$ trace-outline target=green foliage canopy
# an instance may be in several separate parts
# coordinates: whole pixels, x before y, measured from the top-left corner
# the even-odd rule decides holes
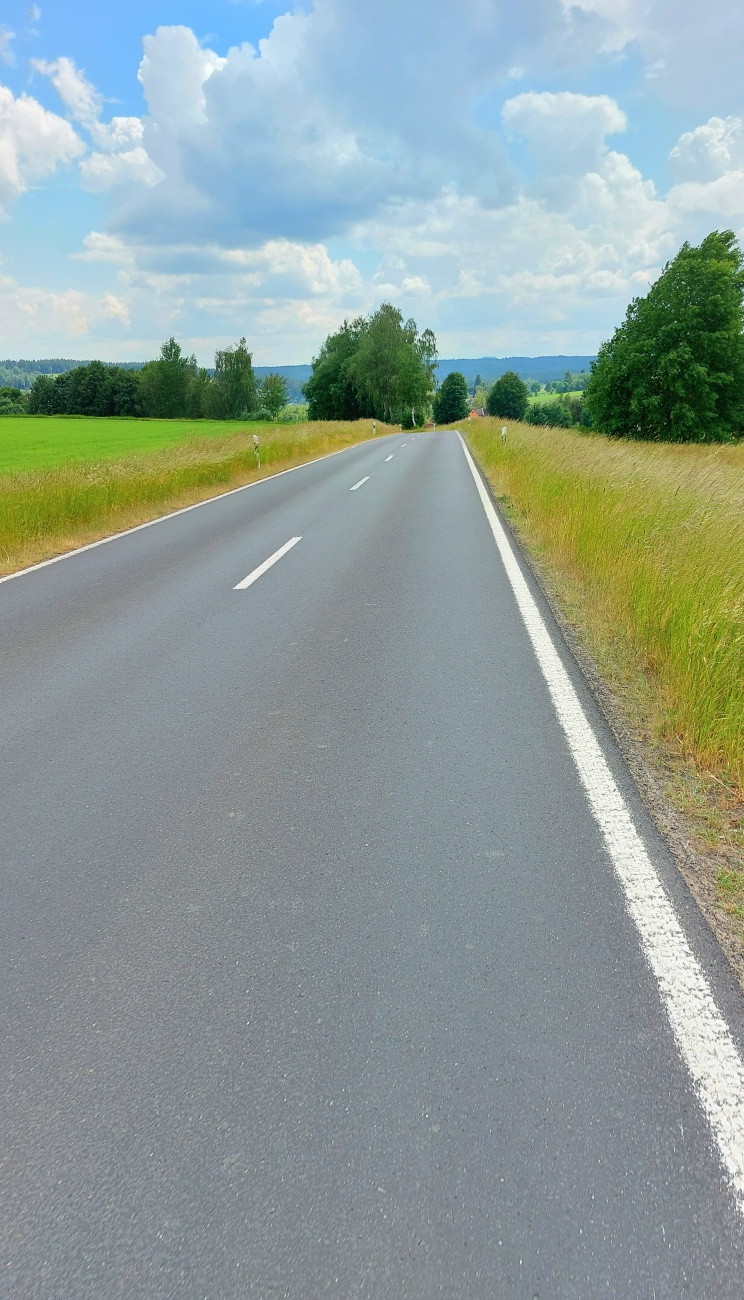
[[[252,354],[247,350],[245,337],[241,337],[237,344],[215,353],[215,372],[210,397],[208,414],[217,419],[243,419],[256,408],[257,400],[256,384],[252,366]]]
[[[446,376],[434,400],[433,411],[434,420],[438,424],[451,424],[466,417],[469,410],[469,396],[465,377],[459,372],[453,371]]]
[[[288,387],[285,377],[279,374],[273,373],[265,376],[260,386],[259,399],[260,405],[270,414],[272,419],[276,419],[280,411],[287,405]]]
[[[374,416],[389,423],[401,422],[408,427],[423,424],[434,387],[434,371],[437,361],[436,338],[430,329],[419,334],[415,320],[404,321],[401,312],[390,304],[383,304],[371,317],[346,321],[337,333],[328,337],[313,362],[313,374],[303,388],[309,403],[309,419],[352,419]]]
[[[185,355],[176,339],[172,336],[162,345],[160,358],[145,365],[140,373],[144,402],[148,415],[158,418],[180,418],[186,416],[188,407],[188,392],[191,380],[197,369],[196,359]],[[95,415],[99,412],[87,412]]]
[[[312,375],[305,385],[303,391],[308,400],[308,419],[313,420],[354,420],[374,414],[369,399],[361,398],[349,369],[358,349],[366,324],[365,318],[361,317],[350,322],[346,320],[336,333],[328,336],[312,364]]]
[[[633,299],[623,324],[600,349],[586,393],[587,407],[594,427],[609,435],[672,441],[727,441],[740,432],[744,424],[744,258],[732,231],[713,232],[696,248],[685,242],[676,257],[668,264],[646,297]]]
[[[522,420],[526,413],[528,405],[529,391],[526,384],[519,378],[515,371],[506,371],[494,384],[489,391],[486,408],[489,415],[518,420]]]

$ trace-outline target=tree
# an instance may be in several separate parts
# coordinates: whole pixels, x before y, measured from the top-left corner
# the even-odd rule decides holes
[[[279,374],[273,373],[265,376],[260,388],[260,405],[270,414],[272,419],[276,419],[279,413],[287,404],[288,389],[286,378]]]
[[[340,330],[326,339],[312,365],[312,375],[302,389],[308,400],[308,420],[354,420],[373,414],[369,399],[361,397],[350,371],[351,363],[355,356],[367,325],[365,318],[360,317],[351,322],[345,320]]]
[[[712,232],[697,248],[685,243],[644,298],[632,300],[623,323],[600,349],[586,391],[587,410],[593,426],[610,435],[674,441],[726,441],[740,432],[744,423],[744,258],[732,231]]]
[[[219,419],[243,419],[256,408],[257,400],[256,386],[252,363],[252,354],[246,349],[246,340],[243,336],[237,344],[215,353],[215,374],[210,396],[210,413]]]
[[[158,418],[182,418],[187,414],[188,391],[192,377],[196,370],[196,361],[183,353],[179,343],[172,337],[162,345],[160,358],[145,365],[140,373],[146,414]]]
[[[3,385],[0,389],[0,415],[12,415],[25,414],[27,407],[27,402],[26,395],[18,389],[13,386]]]
[[[187,417],[194,419],[199,419],[207,416],[211,408],[211,396],[213,381],[209,371],[204,368],[197,368],[192,373],[188,391],[187,404]]]
[[[44,374],[39,374],[34,381],[29,394],[28,405],[28,414],[53,414],[55,382],[52,376]]]
[[[465,377],[459,372],[451,372],[445,378],[434,400],[433,413],[435,422],[439,424],[451,424],[466,417],[469,410],[469,396]]]
[[[121,416],[137,417],[144,415],[143,399],[140,380],[140,372],[131,370],[116,366],[110,368],[108,374],[110,398],[110,407],[112,415]]]
[[[437,362],[436,338],[430,329],[419,335],[416,322],[411,319],[403,323],[402,312],[385,302],[369,319],[361,333],[357,350],[349,365],[349,373],[361,398],[371,404],[372,414],[388,423],[402,422],[409,427],[423,422],[434,385],[433,373]]]
[[[398,370],[399,354],[403,340],[403,314],[390,304],[382,304],[369,320],[349,369],[360,395],[367,398],[371,404],[374,416],[388,423],[393,423],[398,415]]]
[[[506,371],[494,384],[489,392],[486,409],[489,415],[518,420],[522,420],[526,414],[529,394],[527,386],[514,371]]]
[[[355,419],[373,416],[390,423],[400,422],[410,427],[424,423],[434,385],[434,371],[437,364],[437,344],[433,332],[428,329],[419,334],[415,320],[403,321],[402,313],[390,304],[383,304],[372,316],[344,322],[341,330],[327,338],[313,364],[313,372],[303,391],[309,402],[309,419]]]

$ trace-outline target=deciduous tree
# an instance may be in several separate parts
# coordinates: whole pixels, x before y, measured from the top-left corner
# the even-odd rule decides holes
[[[437,424],[451,424],[466,417],[469,410],[469,396],[465,377],[459,372],[450,372],[443,381],[434,401],[433,414]]]
[[[744,258],[732,231],[712,232],[697,248],[685,243],[644,298],[636,298],[629,306],[625,321],[600,349],[585,395],[592,426],[610,435],[674,441],[717,441],[730,439],[744,428]]]
[[[278,373],[272,373],[265,376],[260,387],[259,405],[271,415],[272,419],[276,419],[279,413],[287,405],[288,388],[286,378]]]
[[[526,385],[514,371],[506,371],[494,384],[489,391],[486,408],[489,415],[518,420],[522,420],[527,410],[529,393]]]

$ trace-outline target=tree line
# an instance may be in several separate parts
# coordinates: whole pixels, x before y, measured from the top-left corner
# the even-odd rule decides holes
[[[50,415],[121,416],[148,418],[180,418],[226,420],[261,418],[276,419],[287,403],[287,383],[283,376],[272,373],[257,381],[244,337],[235,344],[216,352],[214,372],[199,367],[195,357],[186,355],[177,341],[172,337],[162,345],[159,357],[136,370],[95,361],[61,373],[37,375],[29,392],[6,388],[0,390],[0,414],[22,413]]]

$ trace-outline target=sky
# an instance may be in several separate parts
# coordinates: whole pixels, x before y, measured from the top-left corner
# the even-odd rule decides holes
[[[217,349],[245,335],[257,365],[307,363],[342,319],[366,313],[388,300],[437,334],[441,356],[590,354],[614,330],[632,297],[643,294],[685,239],[697,243],[712,229],[732,229],[744,241],[744,8],[727,0],[365,0],[311,0],[291,10],[280,0],[75,0],[42,0],[39,5],[3,0],[0,6],[0,357],[64,357],[145,360],[172,334],[205,365]]]

